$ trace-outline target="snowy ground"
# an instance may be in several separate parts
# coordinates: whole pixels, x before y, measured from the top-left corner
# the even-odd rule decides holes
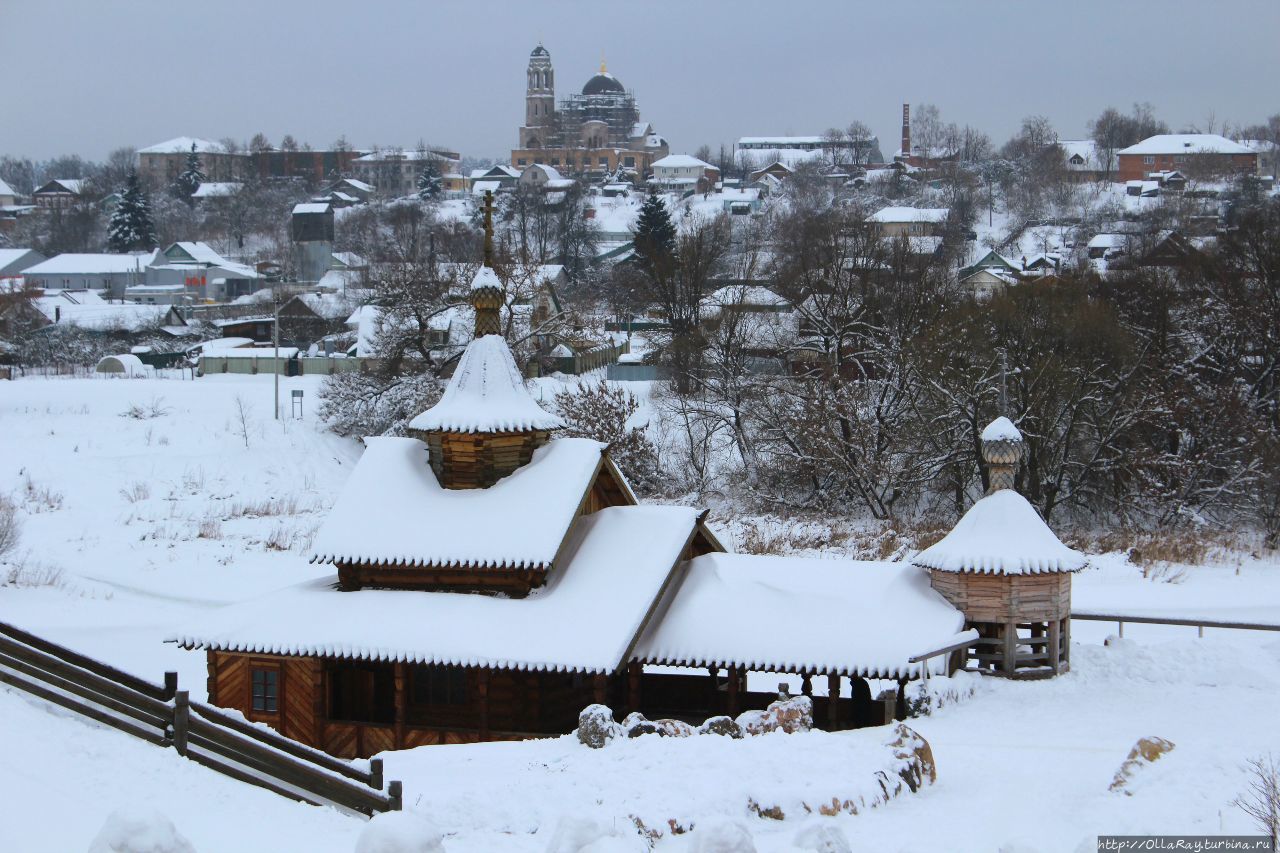
[[[862,777],[856,760],[832,767],[837,743],[866,733],[795,739],[785,752],[743,762],[741,756],[706,757],[700,778],[661,757],[676,741],[629,757],[586,755],[571,741],[428,748],[388,756],[388,777],[405,779],[406,802],[448,831],[447,851],[543,851],[562,815],[589,816],[625,828],[639,801],[658,811],[678,804],[682,821],[741,820],[754,835],[760,853],[791,850],[798,833],[820,819],[841,830],[855,851],[1009,850],[1076,851],[1097,832],[1246,832],[1250,827],[1230,801],[1245,788],[1244,761],[1280,745],[1274,722],[1280,675],[1280,634],[1236,632],[1130,625],[1120,646],[1100,645],[1115,625],[1076,622],[1070,674],[1051,682],[1011,684],[983,681],[976,697],[910,723],[931,742],[940,771],[937,787],[858,816],[765,820],[748,814],[743,798],[779,779],[779,764],[811,774],[807,783],[839,789]],[[318,379],[282,380],[286,415],[290,390],[304,390],[305,419],[273,421],[271,376],[218,376],[195,380],[24,380],[0,384],[1,488],[23,508],[22,576],[6,586],[11,566],[0,575],[0,617],[152,679],[173,668],[194,697],[204,696],[204,657],[159,642],[164,635],[199,611],[329,572],[306,562],[308,540],[361,452],[358,443],[326,434],[313,418]],[[13,819],[0,820],[0,851],[83,851],[109,812],[125,803],[148,803],[167,813],[197,849],[352,851],[361,821],[249,789],[167,754],[0,688],[0,795]],[[1205,566],[1164,566],[1151,577],[1113,553],[1076,578],[1077,609],[1139,611],[1280,623],[1280,567],[1273,556],[1232,555]],[[1137,780],[1132,798],[1109,793],[1106,786],[1135,740],[1145,734],[1169,738],[1177,748]],[[696,831],[659,840],[658,851],[692,850]],[[686,782],[719,773],[725,784]],[[122,415],[136,405],[147,418]]]

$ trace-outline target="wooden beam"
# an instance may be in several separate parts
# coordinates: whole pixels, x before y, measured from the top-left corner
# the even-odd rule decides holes
[[[727,713],[731,716],[736,717],[740,712],[740,692],[741,672],[737,666],[730,666],[728,670]]]
[[[641,683],[643,672],[643,665],[638,662],[628,663],[628,711],[633,712],[639,712],[641,703]]]
[[[482,667],[477,674],[477,696],[479,715],[479,740],[488,742],[490,733],[489,728],[489,680],[490,670]]]
[[[603,673],[596,673],[593,677],[593,701],[598,704],[607,704],[607,700],[608,676]]]
[[[1049,623],[1048,634],[1049,632],[1049,644],[1048,648],[1049,662],[1055,674],[1059,673],[1061,669],[1060,648],[1060,636],[1061,622],[1058,620],[1054,620]]]
[[[407,665],[402,662],[395,662],[394,667],[394,737],[397,750],[404,748],[404,732],[406,719],[407,699]]]
[[[1007,622],[1003,627],[1004,632],[1003,641],[1003,653],[1004,657],[1002,669],[1006,674],[1011,674],[1016,670],[1017,654],[1017,628],[1015,622]]]
[[[838,674],[828,674],[827,678],[828,696],[828,731],[836,731],[839,726],[839,709],[841,678]]]

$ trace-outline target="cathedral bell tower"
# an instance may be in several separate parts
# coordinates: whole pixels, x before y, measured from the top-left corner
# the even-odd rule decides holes
[[[552,127],[555,111],[554,74],[549,51],[540,43],[531,53],[527,70],[526,111],[525,127],[521,131],[521,147],[542,147],[546,145],[545,133],[539,129]]]

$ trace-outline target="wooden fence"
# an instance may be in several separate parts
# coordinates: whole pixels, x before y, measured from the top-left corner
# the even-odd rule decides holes
[[[1124,624],[1129,623],[1197,627],[1199,637],[1204,637],[1204,628],[1213,628],[1262,631],[1280,631],[1280,624],[1254,623],[1197,618],[1168,617],[1072,611],[1070,618],[1074,620],[1091,621],[1117,622],[1119,636],[1124,637]]]
[[[173,748],[178,754],[229,777],[268,789],[286,797],[318,805],[333,805],[367,815],[403,808],[402,783],[391,780],[384,794],[382,760],[372,759],[368,772],[205,703],[190,701],[187,690],[177,690],[177,673],[166,673],[163,685],[152,683],[4,623],[0,623],[0,682],[156,745]]]

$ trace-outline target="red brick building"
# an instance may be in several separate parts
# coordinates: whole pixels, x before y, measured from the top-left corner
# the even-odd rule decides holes
[[[1118,181],[1145,180],[1151,172],[1176,170],[1186,174],[1205,175],[1252,174],[1257,172],[1257,154],[1248,147],[1216,134],[1163,134],[1151,137],[1118,152]]]

